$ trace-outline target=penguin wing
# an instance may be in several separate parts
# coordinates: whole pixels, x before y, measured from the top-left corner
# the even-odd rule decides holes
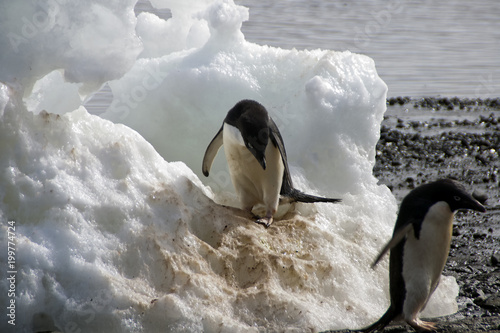
[[[373,263],[371,267],[374,268],[382,258],[388,251],[399,243],[400,243],[403,238],[413,229],[413,224],[411,220],[409,222],[402,227],[395,230],[392,238],[385,246],[381,251],[374,262]]]
[[[271,117],[269,117],[269,122],[270,138],[272,142],[278,149],[280,153],[284,167],[284,170],[282,184],[280,192],[281,195],[291,194],[294,190],[294,189],[287,161],[287,157],[285,148],[282,137],[277,126]]]
[[[220,129],[212,140],[208,146],[204,155],[202,166],[202,171],[204,175],[208,177],[209,176],[209,172],[213,163],[214,160],[220,148],[223,144],[223,130],[224,124],[223,124]]]

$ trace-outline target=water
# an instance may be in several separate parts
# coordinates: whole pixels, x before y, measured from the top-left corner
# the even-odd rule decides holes
[[[250,20],[244,23],[242,30],[248,41],[282,48],[347,50],[368,55],[375,61],[379,75],[389,86],[388,96],[427,96],[496,97],[500,95],[500,2],[495,0],[484,0],[469,2],[459,0],[445,1],[382,1],[372,0],[350,1],[291,0],[285,1],[265,1],[235,0],[236,3],[250,8]]]
[[[343,51],[347,50],[368,55],[375,61],[378,73],[389,87],[388,96],[452,96],[486,98],[500,96],[500,2],[495,0],[481,0],[470,3],[458,0],[444,3],[437,1],[381,1],[373,0],[349,1],[292,0],[282,1],[265,1],[235,0],[236,4],[250,8],[250,18],[242,27],[246,40],[262,45],[267,45],[289,49],[326,49]],[[102,113],[109,105],[112,98],[108,86],[85,104],[91,113]],[[168,8],[156,9],[147,0],[139,0],[135,8],[136,15],[144,11],[153,13],[166,21],[172,17]]]

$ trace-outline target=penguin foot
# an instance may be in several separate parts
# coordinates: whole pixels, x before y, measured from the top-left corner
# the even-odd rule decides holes
[[[259,219],[255,220],[255,223],[263,225],[266,229],[267,228],[273,223],[273,218],[272,216],[271,217],[267,217],[257,218]]]
[[[429,322],[423,321],[417,318],[416,318],[409,321],[408,322],[409,325],[419,332],[427,332],[434,331],[436,328],[436,324],[432,322]]]

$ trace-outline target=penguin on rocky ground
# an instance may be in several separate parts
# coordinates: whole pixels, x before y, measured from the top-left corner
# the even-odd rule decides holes
[[[456,181],[448,179],[444,179],[419,186],[410,192],[402,201],[396,222],[392,238],[379,254],[372,266],[376,265],[390,249],[389,269],[390,277],[390,299],[391,303],[385,314],[376,322],[368,327],[360,330],[360,332],[370,332],[382,329],[394,319],[403,319],[417,331],[433,331],[436,324],[420,320],[419,315],[426,305],[430,297],[437,287],[442,272],[449,253],[452,231],[452,225],[455,212],[460,209],[469,209],[481,212],[486,212],[484,206],[467,193],[464,187]]]
[[[250,212],[256,204],[263,204],[266,209],[265,217],[258,218],[256,222],[265,226],[269,227],[273,221],[273,216],[276,212],[280,201],[280,195],[289,202],[303,202],[307,203],[320,202],[340,202],[340,199],[327,198],[306,194],[294,188],[288,166],[286,153],[282,137],[275,123],[261,104],[252,100],[241,100],[227,114],[220,129],[208,146],[203,159],[202,170],[204,175],[208,176],[214,159],[223,144],[231,179],[243,209]]]

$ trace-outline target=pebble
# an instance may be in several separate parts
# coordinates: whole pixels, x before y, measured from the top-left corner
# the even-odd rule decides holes
[[[500,253],[499,251],[495,251],[492,255],[491,258],[491,264],[494,266],[500,266]]]
[[[500,312],[500,295],[496,295],[484,296],[482,295],[474,299],[474,303],[486,309],[497,312]]]
[[[488,194],[484,191],[476,189],[476,190],[473,191],[472,196],[481,203],[483,204],[487,201],[488,197]]]

